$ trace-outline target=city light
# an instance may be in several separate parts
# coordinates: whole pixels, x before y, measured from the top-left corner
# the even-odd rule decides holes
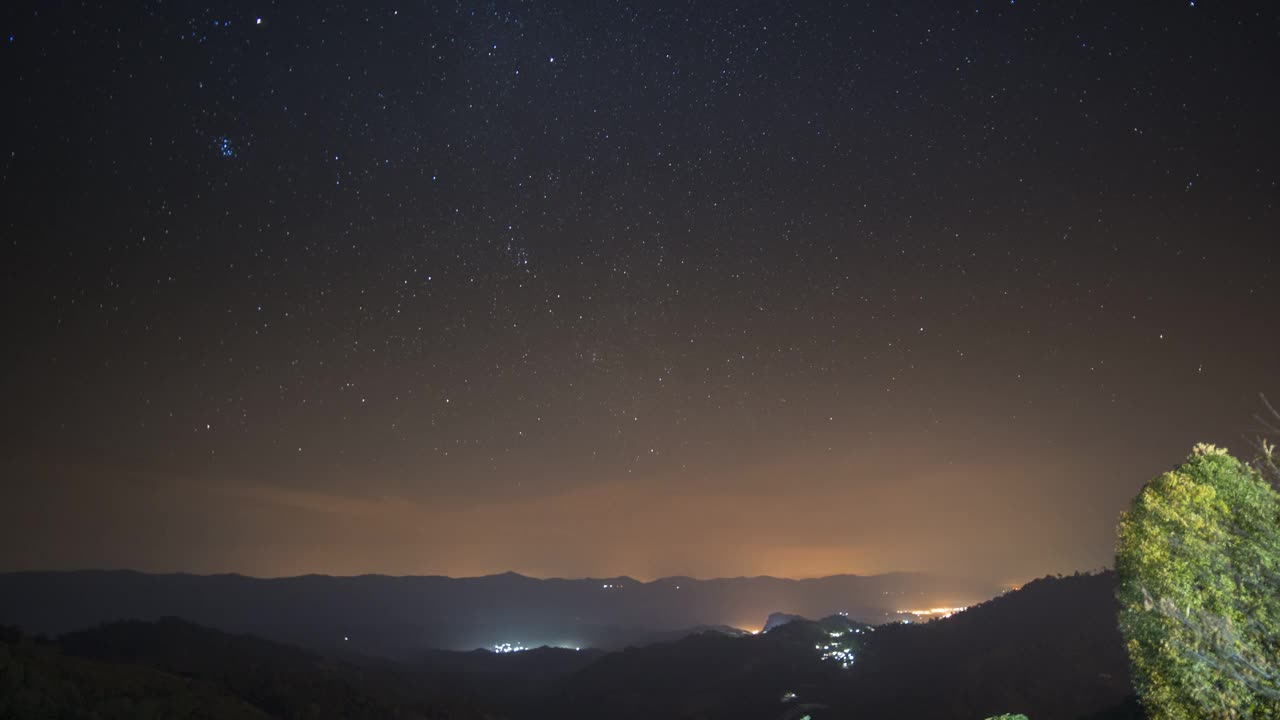
[[[900,614],[909,614],[917,618],[938,619],[950,617],[955,614],[966,610],[967,606],[963,607],[942,607],[919,610],[902,610],[897,612]]]
[[[499,654],[503,654],[526,651],[528,648],[519,643],[501,643],[492,646],[492,652]]]
[[[822,660],[838,663],[842,669],[848,669],[853,663],[855,659],[854,647],[838,643],[830,643],[823,645],[815,645],[815,650],[820,651]]]

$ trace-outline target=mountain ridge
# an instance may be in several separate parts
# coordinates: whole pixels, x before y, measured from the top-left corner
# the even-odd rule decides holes
[[[971,582],[975,579],[944,575],[923,571],[895,571],[868,574],[846,573],[797,578],[768,575],[719,576],[704,578],[680,575],[660,576],[650,580],[641,580],[628,575],[567,577],[559,576],[538,577],[511,570],[480,575],[403,574],[363,573],[348,575],[337,575],[325,573],[304,573],[295,575],[261,576],[235,572],[200,573],[181,571],[150,571],[131,568],[77,568],[73,569],[34,570],[29,569],[0,571],[0,576],[42,575],[122,574],[155,577],[235,578],[262,581],[293,580],[307,578],[347,579],[374,578],[397,580],[421,579],[464,580],[480,580],[502,578],[514,578],[543,581],[588,582],[601,581],[623,581],[644,585],[681,581],[710,582],[753,580],[801,583],[845,579],[870,579],[912,577],[925,577]]]
[[[230,633],[178,618],[107,623],[44,642],[46,656],[66,658],[45,672],[82,683],[61,669],[93,661],[98,675],[120,671],[136,678],[146,667],[169,675],[154,691],[138,685],[137,702],[156,692],[180,695],[183,703],[213,696],[241,701],[277,717],[367,717],[508,718],[512,720],[569,720],[607,715],[622,720],[662,717],[756,720],[801,717],[933,717],[972,720],[1006,711],[1024,712],[1038,720],[1138,720],[1142,715],[1132,696],[1123,644],[1115,623],[1114,573],[1043,578],[947,617],[923,623],[888,622],[872,628],[839,614],[815,620],[799,618],[761,634],[723,633],[714,628],[614,651],[537,647],[518,652],[429,650],[401,658],[375,657],[345,646],[322,653],[249,633]],[[197,684],[183,691],[172,683],[180,677]],[[0,629],[0,640],[12,644],[15,639]]]
[[[971,604],[998,594],[1003,589],[983,582],[901,573],[872,576],[845,575],[799,580],[771,578],[669,579],[642,582],[627,578],[539,579],[512,573],[466,578],[439,576],[300,576],[267,579],[241,575],[153,574],[130,570],[0,573],[0,622],[13,623],[32,633],[60,634],[115,620],[176,616],[229,632],[245,632],[314,649],[351,647],[373,654],[394,655],[429,648],[464,650],[504,643],[553,646],[618,648],[649,641],[692,627],[723,625],[757,631],[762,620],[775,611],[817,618],[842,611],[865,622],[884,622],[906,606],[932,606],[947,598],[951,605]]]

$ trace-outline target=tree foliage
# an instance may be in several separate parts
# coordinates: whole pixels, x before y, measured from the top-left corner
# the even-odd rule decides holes
[[[1280,492],[1280,454],[1274,442],[1262,437],[1258,444],[1259,451],[1253,465]],[[1263,395],[1260,399],[1267,412],[1262,414],[1255,417],[1272,437],[1280,437],[1280,411]]]
[[[1120,623],[1132,667],[1134,684],[1150,717],[1157,719],[1230,718],[1280,718],[1280,497],[1254,470],[1219,448],[1200,444],[1181,465],[1149,482],[1120,520],[1116,564],[1119,577]]]

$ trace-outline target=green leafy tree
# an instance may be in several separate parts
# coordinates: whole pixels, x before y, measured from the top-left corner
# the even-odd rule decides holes
[[[1183,464],[1149,482],[1120,520],[1116,564],[1119,577],[1120,625],[1132,667],[1135,687],[1152,720],[1190,720],[1198,718],[1280,718],[1280,497],[1256,471],[1219,448],[1199,444]]]

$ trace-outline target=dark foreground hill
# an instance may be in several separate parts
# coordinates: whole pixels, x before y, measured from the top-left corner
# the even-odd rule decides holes
[[[1116,624],[1115,577],[1113,573],[1042,579],[951,617],[922,625],[893,625],[877,629],[834,701],[864,717],[984,717],[1002,712],[1022,712],[1037,720],[1088,717],[1120,706],[1131,692],[1127,661]]]
[[[732,718],[772,720],[843,718],[951,718],[977,720],[1002,712],[1026,712],[1033,720],[1141,718],[1129,699],[1129,680],[1120,638],[1115,628],[1114,575],[1045,578],[947,619],[920,625],[863,625],[838,614],[819,621],[796,620],[751,637],[709,632],[618,652],[542,648],[514,653],[427,651],[407,659],[372,658],[349,652],[318,653],[250,636],[229,634],[178,620],[112,623],[61,637],[55,644],[38,644],[11,632],[0,646],[0,717],[95,717],[360,718],[504,718],[526,720],[589,718]],[[17,698],[44,714],[8,712]]]
[[[64,636],[57,642],[65,654],[97,661],[140,666],[200,681],[251,704],[274,717],[289,718],[341,719],[478,717],[461,695],[440,678],[399,668],[383,661],[356,657],[327,656],[251,636],[228,634],[171,617],[154,623],[135,621],[118,622]]]
[[[461,687],[450,686],[448,673],[432,673],[378,659],[326,656],[246,635],[232,635],[169,617],[156,623],[133,621],[113,623],[64,636],[55,643],[35,642],[11,631],[0,648],[0,718],[115,718],[267,718],[323,720],[374,720],[393,717],[405,720],[479,720],[486,716]],[[472,666],[467,672],[482,672],[500,678],[497,667]],[[554,662],[543,662],[538,671],[545,677],[552,677]],[[5,705],[11,691],[17,692],[12,711]],[[486,652],[493,664],[500,665],[505,658]]]
[[[1115,625],[1114,574],[1045,578],[947,619],[920,625],[890,624],[871,629],[853,625],[838,637],[830,618],[820,623],[796,620],[756,637],[732,638],[703,635],[612,654],[566,680],[556,701],[542,709],[539,717],[582,718],[604,716],[619,718],[673,717],[795,718],[983,718],[1005,712],[1022,712],[1037,720],[1134,716],[1127,701],[1131,691],[1122,642]],[[855,657],[845,670],[836,659],[821,659],[833,645],[845,649]]]
[[[241,576],[154,575],[124,571],[0,573],[0,618],[34,633],[60,634],[102,623],[128,619],[153,620],[172,615],[229,632],[248,633],[309,648],[408,657],[430,648],[467,650],[504,643],[540,646],[618,648],[677,637],[693,627],[723,624],[755,628],[770,612],[783,611],[815,618],[842,611],[866,622],[885,622],[898,609],[939,603],[968,604],[996,595],[1001,589],[984,583],[913,574],[832,577],[806,580],[747,578],[712,580],[669,578],[646,583],[627,578],[570,580],[529,578],[512,573],[476,578],[358,576],[352,577],[309,576],[266,580]]]
[[[51,645],[34,641],[14,631],[0,628],[0,718],[19,720],[142,720],[147,718],[182,720],[265,720],[272,716],[208,683],[130,664],[97,661],[67,656]]]

